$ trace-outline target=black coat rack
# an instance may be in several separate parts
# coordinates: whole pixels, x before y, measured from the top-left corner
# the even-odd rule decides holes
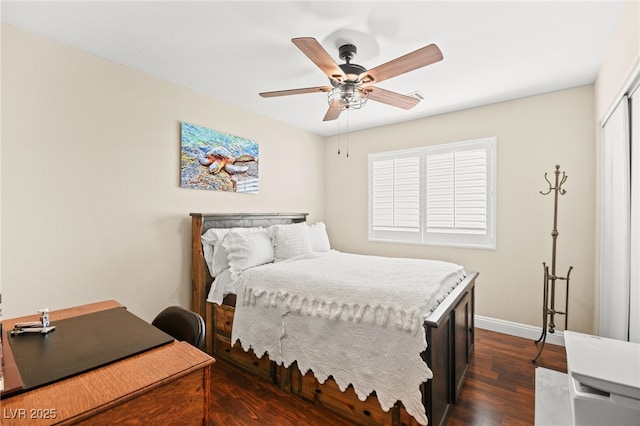
[[[554,334],[556,325],[555,322],[555,315],[564,315],[565,322],[564,327],[566,331],[568,323],[569,279],[573,266],[569,267],[566,277],[561,277],[556,275],[556,258],[557,238],[559,234],[557,228],[558,204],[559,195],[563,195],[567,192],[562,188],[567,179],[566,173],[560,171],[560,165],[555,165],[555,186],[550,182],[545,172],[545,179],[549,185],[549,189],[546,192],[540,191],[541,195],[547,195],[554,192],[554,214],[553,229],[551,233],[552,239],[552,250],[551,271],[547,264],[543,262],[544,277],[543,284],[543,323],[541,337],[535,341],[536,345],[540,343],[539,349],[535,357],[531,362],[535,363],[542,351],[546,342],[547,332]],[[556,298],[556,281],[565,281],[565,304],[564,311],[558,311],[555,306]]]

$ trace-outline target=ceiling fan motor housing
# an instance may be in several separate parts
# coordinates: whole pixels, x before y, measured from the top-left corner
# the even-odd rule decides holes
[[[344,44],[339,47],[339,57],[343,60],[347,62],[349,62],[354,58],[357,53],[357,49],[355,45],[351,44]]]
[[[352,44],[345,44],[339,47],[339,57],[347,63],[338,65],[347,77],[346,81],[353,82],[357,82],[359,75],[367,71],[367,69],[361,65],[349,63],[355,56],[357,52],[356,46]],[[336,87],[339,83],[332,80],[332,84]]]

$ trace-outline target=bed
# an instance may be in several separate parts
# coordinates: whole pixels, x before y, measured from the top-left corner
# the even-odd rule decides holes
[[[369,328],[380,318],[403,318],[395,321],[411,333],[416,329],[416,321],[391,310],[378,317],[373,310],[365,310],[372,325],[352,322],[354,316],[360,320],[356,311],[324,309],[313,307],[314,315],[303,315],[304,308],[281,295],[266,302],[270,280],[285,283],[280,276],[270,277],[280,270],[298,269],[303,272],[316,262],[320,262],[320,268],[351,255],[331,252],[298,257],[256,267],[236,268],[232,282],[241,284],[229,294],[210,295],[220,287],[212,288],[211,263],[212,255],[202,237],[233,229],[276,228],[282,230],[301,227],[288,225],[302,224],[310,230],[317,224],[306,224],[306,213],[283,214],[214,214],[192,213],[192,263],[191,268],[193,299],[192,308],[206,319],[206,351],[216,357],[226,360],[278,385],[292,394],[323,406],[353,422],[364,425],[416,425],[421,424],[442,425],[457,399],[465,377],[474,345],[474,289],[477,272],[447,272],[448,276],[458,274],[455,285],[442,293],[436,305],[430,307],[428,316],[419,318],[417,339],[428,342],[419,354],[421,373],[429,372],[428,381],[421,375],[418,391],[419,406],[423,412],[416,412],[416,404],[398,402],[390,406],[386,392],[380,389],[370,393],[356,380],[350,385],[351,376],[342,377],[341,369],[322,371],[324,366],[307,365],[305,356],[290,353],[282,341],[270,347],[269,328],[260,328],[271,323],[264,318],[273,317],[272,323],[287,318],[286,330],[293,333],[295,329],[306,330],[307,324],[298,324],[302,319],[331,325],[330,334],[345,335],[346,326],[369,332]],[[382,333],[374,350],[369,350],[367,358],[378,356],[401,356],[405,341],[395,342]],[[380,373],[373,381],[393,383],[394,379],[402,380],[403,368]],[[242,330],[251,330],[251,324],[258,324],[259,336],[250,337],[264,342],[245,343],[246,334],[238,337]],[[241,243],[262,244],[257,236],[243,239],[241,233],[231,232]],[[331,346],[325,345],[327,360],[334,356]],[[246,307],[251,305],[258,309],[270,309],[252,311]],[[349,321],[339,321],[341,315],[349,317]],[[402,358],[392,362],[404,365]],[[216,283],[222,278],[214,272]]]

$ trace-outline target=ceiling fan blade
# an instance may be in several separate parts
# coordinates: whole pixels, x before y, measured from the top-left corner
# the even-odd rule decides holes
[[[273,97],[284,96],[309,93],[326,92],[330,91],[332,88],[328,86],[319,86],[306,88],[283,90],[267,92],[263,92],[259,93],[259,95],[266,98]]]
[[[383,103],[407,110],[411,109],[421,101],[416,98],[398,93],[372,86],[370,86],[365,89],[369,92],[368,99]]]
[[[327,121],[334,120],[338,118],[342,111],[342,107],[339,107],[339,102],[338,100],[334,100],[328,109],[323,119],[323,121]]]
[[[345,74],[335,61],[315,38],[309,37],[302,37],[300,38],[293,38],[291,41],[313,62],[331,79],[343,81],[346,77]]]
[[[442,53],[436,44],[431,44],[371,69],[363,73],[359,77],[363,83],[377,83],[390,78],[403,74],[439,61],[443,59]]]

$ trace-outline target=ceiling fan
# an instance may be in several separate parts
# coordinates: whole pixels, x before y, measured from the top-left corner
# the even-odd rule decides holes
[[[339,57],[346,63],[338,65],[316,39],[311,37],[292,38],[293,43],[313,62],[326,74],[332,86],[321,86],[259,93],[264,98],[320,92],[328,93],[329,108],[322,121],[336,120],[344,109],[357,109],[363,106],[368,99],[408,110],[419,103],[419,99],[377,87],[373,84],[426,66],[442,60],[443,56],[437,45],[431,44],[368,70],[362,66],[351,62],[357,52],[356,45],[347,43],[339,47]]]

